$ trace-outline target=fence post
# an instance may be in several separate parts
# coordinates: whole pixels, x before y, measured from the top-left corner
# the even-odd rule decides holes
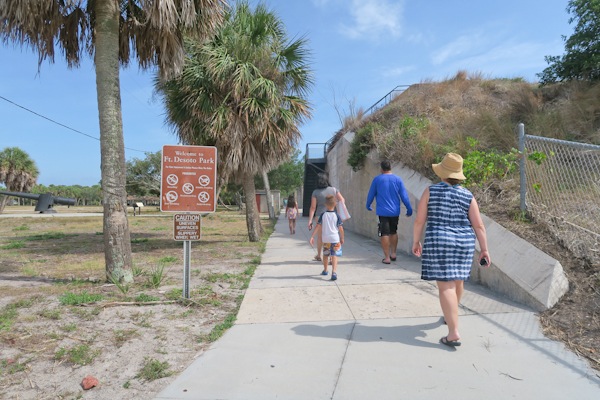
[[[518,148],[520,155],[519,161],[520,169],[520,206],[521,212],[525,212],[527,210],[526,203],[526,188],[525,153],[525,131],[523,123],[518,123]]]

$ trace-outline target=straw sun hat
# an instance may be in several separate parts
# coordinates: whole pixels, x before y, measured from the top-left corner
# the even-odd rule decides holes
[[[466,178],[463,173],[462,169],[463,165],[463,158],[459,154],[453,153],[447,153],[444,157],[441,163],[437,164],[432,164],[432,168],[436,175],[442,179],[447,179],[451,178],[461,180],[465,180]]]

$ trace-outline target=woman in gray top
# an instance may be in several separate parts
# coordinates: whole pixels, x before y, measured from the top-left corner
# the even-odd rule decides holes
[[[325,201],[326,197],[330,195],[335,196],[338,202],[344,202],[344,199],[340,192],[335,188],[329,185],[327,174],[322,173],[318,175],[317,188],[312,192],[309,216],[308,230],[312,230],[313,226],[313,220],[314,218],[318,219],[320,215],[326,211]],[[317,254],[313,260],[317,261],[321,261],[322,247],[322,242],[319,236],[317,243]]]

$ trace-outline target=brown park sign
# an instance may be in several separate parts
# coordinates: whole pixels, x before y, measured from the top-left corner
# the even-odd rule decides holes
[[[201,236],[201,218],[200,214],[174,214],[174,240],[179,241],[196,241],[200,240]]]
[[[162,153],[161,170],[161,195],[160,210],[167,212],[215,212],[216,208],[217,152],[216,147],[207,146],[164,145]]]

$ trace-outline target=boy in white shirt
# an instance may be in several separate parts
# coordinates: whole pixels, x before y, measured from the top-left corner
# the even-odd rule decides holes
[[[327,210],[319,216],[316,228],[311,236],[310,241],[311,246],[314,245],[314,235],[321,235],[321,241],[323,245],[323,261],[324,269],[320,275],[328,275],[328,261],[330,255],[332,262],[332,272],[331,281],[337,280],[337,271],[338,257],[342,255],[342,251],[341,247],[344,242],[344,232],[342,224],[342,220],[335,210],[336,204],[336,200],[334,196],[328,195],[325,204]]]

